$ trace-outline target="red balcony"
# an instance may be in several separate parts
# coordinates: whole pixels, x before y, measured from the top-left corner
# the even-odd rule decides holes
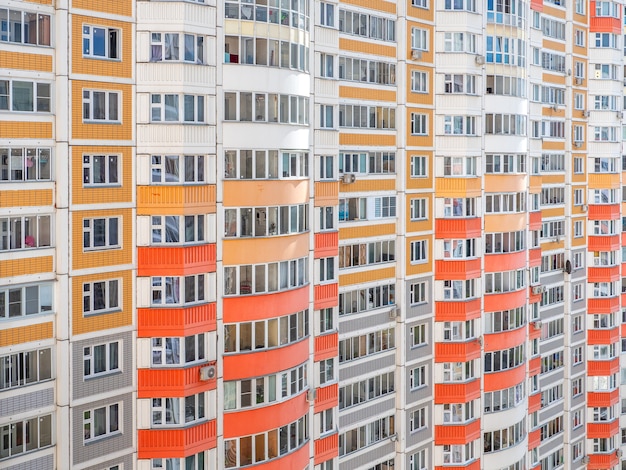
[[[191,307],[179,308],[141,308],[137,309],[137,313],[138,337],[178,336],[182,337],[208,331],[216,331],[216,303],[211,303]]]
[[[165,458],[182,458],[196,454],[196,453],[216,447],[216,421],[212,420],[202,424],[181,429],[144,429],[138,430],[137,441],[138,459]]]

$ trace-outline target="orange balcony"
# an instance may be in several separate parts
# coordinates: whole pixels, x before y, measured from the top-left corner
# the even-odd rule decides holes
[[[592,15],[590,21],[590,26],[589,31],[592,33],[603,32],[607,32],[615,34],[622,34],[622,28],[620,18],[606,17],[596,17],[592,14],[595,13],[595,9],[591,10],[590,6],[590,12]],[[593,6],[596,2],[589,2]]]
[[[528,399],[528,404],[529,414],[539,410],[541,407],[541,393],[536,393],[534,394],[529,396]]]
[[[529,255],[529,265],[532,267],[541,265],[541,248],[537,248],[533,249],[529,249],[528,251]]]
[[[601,236],[597,235],[588,235],[588,251],[616,251],[621,249],[621,240],[619,235],[605,235]]]
[[[523,382],[525,378],[526,373],[524,364],[508,370],[498,372],[486,373],[483,378],[484,384],[484,391],[489,392],[499,390],[505,390]]]
[[[194,186],[137,186],[137,215],[165,215],[180,214],[215,213],[216,209],[216,185],[196,185]]]
[[[306,443],[297,450],[291,453],[281,457],[273,459],[265,463],[257,463],[247,468],[254,468],[254,470],[277,470],[306,468],[309,462],[309,444]]]
[[[465,425],[435,425],[435,445],[464,445],[479,438],[481,433],[480,429],[481,423],[479,419],[477,419]]]
[[[537,230],[541,229],[542,223],[542,215],[541,211],[535,211],[529,213],[529,230]]]
[[[163,308],[141,308],[137,309],[137,315],[138,337],[180,336],[181,337],[216,330],[216,303],[210,303],[190,307],[165,309]]]
[[[481,354],[480,346],[479,342],[475,340],[463,342],[437,342],[435,345],[435,363],[452,362],[467,362],[467,361],[480,358]]]
[[[534,326],[535,322],[531,321],[528,326],[528,339],[532,340],[533,339],[539,338],[541,335],[541,328],[538,328]]]
[[[620,266],[614,266],[610,267],[588,267],[588,282],[612,282],[617,281],[621,279],[620,272]]]
[[[319,387],[316,391],[316,396],[314,408],[314,412],[317,413],[333,407],[338,406],[338,385],[337,383],[331,385],[323,387]]]
[[[315,285],[314,288],[314,309],[317,310],[333,307],[338,305],[338,283],[331,283],[333,284]]]
[[[620,369],[619,360],[619,356],[611,360],[592,360],[588,359],[587,364],[587,372],[588,376],[606,376],[618,373]]]
[[[588,299],[588,306],[587,304],[589,314],[602,314],[618,312],[620,309],[620,297],[613,297],[609,298],[592,298]]]
[[[178,247],[138,247],[137,252],[137,276],[160,276],[165,275],[182,276],[216,271],[216,244],[205,244],[203,245],[198,245]]]
[[[452,239],[461,238],[465,239],[472,238],[477,238],[481,236],[482,226],[482,222],[480,218],[472,218],[466,219],[462,218],[458,219],[443,219],[439,218],[435,220],[435,237],[438,239]]]
[[[485,263],[484,268],[485,272],[499,272],[509,270],[520,269],[526,266],[526,251],[520,251],[520,252],[496,254],[489,254],[484,256]]]
[[[245,409],[240,411],[224,413],[223,424],[224,439],[229,439],[241,436],[251,435],[260,433],[269,429],[275,429],[290,423],[296,421],[308,412],[309,405],[306,399],[307,392],[303,391],[302,393],[288,400],[270,405],[254,409]]]
[[[162,397],[181,397],[206,391],[216,389],[218,379],[214,378],[207,381],[200,381],[200,369],[205,366],[210,365],[215,365],[215,362],[207,364],[204,364],[183,369],[174,368],[152,369],[137,369],[137,394],[138,398]]]
[[[322,233],[315,233],[315,246],[314,257],[316,258],[338,256],[338,248],[339,232],[324,232]]]
[[[212,420],[198,425],[180,429],[144,429],[138,430],[137,442],[138,458],[141,459],[164,458],[181,458],[193,455],[204,450],[212,449],[216,447],[216,421]]]
[[[620,204],[589,204],[588,215],[588,220],[619,220],[621,216],[620,211]]]
[[[435,384],[435,404],[461,403],[465,403],[480,397],[480,380],[473,380],[469,382],[457,383],[439,383]]]
[[[526,302],[526,297],[527,293],[526,288],[518,291],[506,293],[497,293],[484,295],[484,310],[488,312],[500,311],[505,305],[508,308],[514,308],[523,306]]]
[[[526,341],[526,328],[522,327],[517,329],[495,333],[486,334],[483,336],[485,352],[490,351],[495,351],[505,349],[522,344]]]
[[[531,450],[539,446],[541,439],[540,429],[537,429],[528,433],[528,450]]]
[[[338,456],[338,434],[333,434],[331,435],[314,441],[314,464],[317,465],[328,460]]]
[[[314,204],[316,207],[323,206],[331,206],[338,205],[339,186],[339,182],[315,182],[315,197]]]
[[[587,392],[587,407],[591,408],[596,407],[609,407],[614,405],[618,403],[620,399],[619,388],[616,388],[615,390],[608,392]]]
[[[604,470],[612,468],[619,464],[619,458],[615,451],[605,454],[589,454],[590,461],[587,465],[587,470]]]
[[[286,346],[265,351],[242,353],[243,354],[225,355],[223,359],[224,375],[224,380],[227,381],[267,375],[295,367],[305,362],[309,356],[309,350],[308,337],[302,340]]]
[[[436,465],[435,470],[480,470],[481,468],[481,463],[480,459],[478,459],[473,461],[469,464],[465,466],[437,466]]]
[[[529,360],[529,376],[531,377],[539,374],[541,370],[541,359],[540,357],[536,357]]]
[[[480,317],[481,313],[481,304],[480,299],[472,299],[474,300],[462,301],[439,301],[435,302],[435,321],[464,321],[474,319]]]
[[[439,280],[443,280],[447,279],[452,280],[465,280],[478,277],[480,276],[481,268],[481,261],[480,258],[462,261],[460,260],[435,260],[435,279]]]
[[[303,286],[303,287],[286,291],[268,294],[264,294],[249,296],[225,297],[223,300],[223,318],[224,323],[228,323],[253,321],[278,317],[304,310],[309,306],[309,286]]]
[[[619,430],[620,430],[619,419],[615,417],[612,421],[604,423],[599,423],[595,422],[587,424],[587,438],[591,439],[598,438],[609,438],[618,434]]]
[[[587,345],[607,345],[615,343],[620,340],[620,328],[616,327],[611,329],[592,329],[588,330]]]
[[[333,357],[338,356],[338,333],[333,333],[314,337],[314,361],[319,361]]]

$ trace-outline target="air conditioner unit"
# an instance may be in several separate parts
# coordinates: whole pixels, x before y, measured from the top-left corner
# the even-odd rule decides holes
[[[345,184],[350,184],[355,182],[356,180],[356,176],[353,174],[344,174],[342,177],[342,182]]]
[[[397,434],[393,434],[389,436],[389,437],[392,442],[396,442],[398,438]]]
[[[554,111],[558,111],[558,109],[559,109],[557,104],[555,104],[552,106],[552,110]]]
[[[310,404],[311,403],[315,401],[317,397],[317,389],[309,389],[307,392],[307,400]]]
[[[411,58],[414,60],[421,60],[422,58],[422,50],[416,49],[412,49],[411,52]]]
[[[587,204],[583,204],[581,207],[582,212],[587,212],[588,210],[588,206]]]
[[[600,70],[596,70],[595,73],[595,78],[597,79],[601,79],[602,77],[602,72]]]
[[[216,377],[216,367],[214,366],[207,366],[200,368],[200,380],[203,381],[207,381]]]
[[[590,457],[586,455],[587,456],[583,456],[582,461],[583,464],[588,464],[590,461]]]
[[[546,289],[545,286],[539,285],[535,286],[532,286],[532,291],[533,295],[538,295],[544,293]]]
[[[582,141],[575,141],[574,143],[574,147],[576,148],[580,148],[582,145]]]
[[[542,328],[542,321],[540,320],[538,320],[533,322],[533,326],[535,330],[538,330]]]
[[[587,110],[583,110],[582,113],[583,117],[588,117],[590,116],[590,112]]]
[[[485,59],[484,56],[480,55],[476,55],[475,58],[475,63],[478,65],[482,65],[485,63]]]
[[[616,456],[619,458],[621,458],[623,454],[623,453],[621,449],[617,449],[616,452]]]
[[[577,85],[582,85],[583,79],[580,77],[576,77],[574,80],[574,84]]]
[[[623,115],[621,111],[617,111],[616,114],[616,118],[621,120],[622,118],[623,120]]]
[[[476,338],[477,343],[482,347],[483,345],[483,336],[480,336]]]

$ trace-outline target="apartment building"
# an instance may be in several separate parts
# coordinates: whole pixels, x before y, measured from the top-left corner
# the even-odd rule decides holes
[[[152,470],[261,468],[390,470],[459,469],[485,470],[626,469],[625,365],[621,365],[623,309],[622,172],[626,170],[623,143],[625,16],[623,1],[539,0],[4,0],[0,13],[0,469]]]

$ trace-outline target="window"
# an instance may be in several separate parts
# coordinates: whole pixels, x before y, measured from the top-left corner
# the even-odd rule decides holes
[[[45,349],[17,352],[2,356],[0,356],[0,390],[5,390],[29,385],[46,381],[52,379],[52,352],[50,348]]]
[[[151,305],[184,305],[205,302],[206,282],[204,273],[197,275],[193,275],[181,277],[174,276],[154,277],[151,278]]]
[[[573,365],[581,364],[583,360],[583,356],[582,347],[577,347],[573,349]]]
[[[411,91],[418,93],[428,93],[428,76],[427,72],[416,70],[412,70],[411,75]]]
[[[335,5],[330,3],[320,2],[320,25],[329,27],[334,29],[335,25]]]
[[[575,0],[575,12],[580,15],[584,15],[585,13],[585,6],[586,0]]]
[[[83,121],[121,122],[120,109],[120,93],[111,91],[83,90]]]
[[[424,449],[412,454],[410,457],[409,466],[409,470],[426,470],[427,466],[426,455],[426,449]]]
[[[339,107],[339,126],[346,128],[360,128],[383,129],[395,129],[396,125],[395,120],[395,108],[379,106],[355,105],[341,104]]]
[[[575,93],[574,96],[574,109],[578,110],[582,110],[584,109],[585,95],[580,93]]]
[[[451,32],[447,33],[444,33],[444,52],[453,52],[457,53],[459,52],[476,53],[476,36],[475,34],[460,32]]]
[[[583,379],[584,378],[581,377],[574,379],[572,381],[572,396],[574,397],[582,395],[584,391],[583,383]]]
[[[110,217],[108,218],[83,219],[83,247],[85,251],[108,249],[115,248],[120,248],[120,239],[119,235],[121,232],[120,227],[121,225],[119,217]]]
[[[417,389],[421,387],[426,386],[426,367],[427,366],[423,365],[410,370],[410,389],[413,390]]]
[[[583,225],[583,221],[576,220],[578,221],[574,221],[574,237],[577,238],[582,237],[584,236]]]
[[[445,259],[456,258],[454,259],[472,258],[476,256],[476,239],[448,239],[443,241],[443,254]]]
[[[334,314],[332,308],[327,308],[319,310],[319,317],[320,333],[329,332],[334,330]]]
[[[526,436],[525,424],[524,420],[503,429],[483,433],[484,452],[487,453],[494,452],[514,446]]]
[[[10,286],[0,287],[0,320],[47,313],[52,311],[53,301],[53,289],[51,284],[45,283],[22,286]]]
[[[395,63],[384,62],[359,58],[339,56],[339,78],[345,80],[373,83],[383,85],[394,85],[396,82],[396,67]]]
[[[443,445],[443,461],[444,465],[449,464],[463,464],[470,461],[474,459],[474,446],[473,442],[463,445]]]
[[[444,92],[452,94],[476,94],[476,75],[450,74],[444,74]]]
[[[226,150],[224,154],[225,166],[225,178],[230,179],[264,179],[297,178],[308,177],[309,173],[309,153],[302,151],[293,151],[261,150]]]
[[[150,62],[173,61],[180,61],[201,64],[205,63],[204,54],[204,37],[191,34],[165,33],[151,33]],[[182,55],[180,52],[180,48],[181,42],[183,47]]]
[[[33,45],[46,46],[50,46],[50,16],[46,15],[12,9],[0,8],[0,42],[8,42],[12,43]]]
[[[444,382],[460,382],[473,379],[475,378],[475,373],[474,360],[465,362],[443,363],[443,372]]]
[[[195,243],[205,241],[205,216],[201,214],[200,215],[180,216],[151,216],[151,245],[175,243]]]
[[[411,0],[411,5],[415,7],[427,9],[428,7],[428,0]]]
[[[51,247],[51,216],[47,215],[41,215],[39,216],[22,216],[0,217],[0,251],[7,251],[47,247]]]
[[[369,265],[373,264],[384,263],[395,260],[395,240],[386,240],[374,242],[345,245],[339,246],[339,268],[341,269],[349,267]]]
[[[575,206],[579,206],[583,204],[584,202],[583,190],[581,189],[574,189],[574,204]]]
[[[339,157],[339,172],[344,173],[378,174],[395,174],[395,152],[355,152],[340,152]]]
[[[427,164],[428,160],[426,156],[420,156],[412,155],[410,158],[410,174],[411,178],[420,178],[427,177],[428,173]]]
[[[579,47],[584,47],[585,43],[585,31],[579,29],[575,29],[575,45]]]
[[[464,280],[443,280],[443,296],[444,300],[462,300],[472,298],[475,296],[475,290],[474,279]]]
[[[428,135],[428,115],[426,114],[415,113],[411,113],[411,135],[417,135],[424,136]]]
[[[576,174],[580,174],[584,173],[584,159],[580,157],[574,157],[574,173]]]
[[[0,80],[0,111],[4,110],[16,112],[51,112],[51,87],[49,83],[40,83],[28,81],[10,80]]]
[[[334,380],[334,358],[323,360],[319,362],[320,378],[319,382],[321,386],[322,385]]]
[[[428,31],[424,29],[413,27],[411,33],[411,48],[417,50],[428,51]]]
[[[172,122],[201,123],[205,122],[205,97],[201,95],[197,95],[155,94],[151,94],[151,122]]]
[[[510,114],[485,114],[485,133],[497,135],[526,135],[526,116]]]
[[[320,207],[316,209],[319,211],[319,218],[318,216],[319,223],[319,227],[320,231],[332,230],[336,230],[335,224],[334,207],[330,206],[325,207]]]
[[[117,155],[83,155],[83,186],[110,185],[117,185],[121,183],[120,175],[121,167],[120,163],[121,157]]]
[[[120,59],[119,55],[120,49],[119,44],[121,37],[120,30],[111,28],[96,26],[83,25],[83,57],[97,58]]]
[[[334,110],[332,105],[325,105],[321,104],[320,107],[320,128],[325,129],[330,129],[334,128],[333,117]]]
[[[83,284],[83,315],[106,313],[121,309],[120,301],[121,295],[119,285],[121,281],[117,280],[97,281]]]
[[[37,416],[27,419],[12,420],[11,422],[0,427],[0,434],[3,438],[0,442],[0,461],[25,453],[51,446],[53,433],[52,422],[52,414]]]
[[[320,282],[329,282],[335,281],[335,257],[329,257],[327,258],[319,258],[319,278]]]
[[[320,76],[326,78],[334,78],[334,56],[330,54],[321,53],[319,57],[320,57]]]
[[[349,34],[385,41],[395,41],[395,21],[390,19],[340,9],[339,12],[339,31]]]
[[[412,241],[410,245],[410,257],[411,263],[422,263],[428,261],[427,240],[419,240],[415,241]]]
[[[169,469],[174,470],[182,469],[189,470],[205,470],[205,452],[201,452],[184,458],[156,458],[151,460],[153,470]],[[204,0],[189,0],[192,1],[196,1],[202,4]],[[108,470],[123,470],[121,469],[114,469],[112,468]]]
[[[596,9],[595,13],[597,17],[609,17],[618,18],[620,17],[619,4],[612,1],[596,1]]]
[[[364,357],[391,350],[395,347],[395,328],[387,328],[369,333],[346,338],[339,341],[339,362],[342,363],[360,359]]]
[[[410,328],[411,347],[416,347],[421,346],[427,344],[426,331],[426,324],[419,324],[421,325],[416,325]]]
[[[206,164],[208,159],[203,155],[151,155],[151,183],[156,184],[192,184],[205,182],[206,174]]]
[[[444,134],[449,135],[476,135],[476,116],[444,116]]]
[[[116,341],[92,346],[83,347],[83,377],[90,378],[120,371],[120,366],[119,362],[120,356],[120,342]]]
[[[228,266],[224,268],[225,275],[224,284],[224,295],[246,295],[287,290],[308,284],[308,257],[296,259],[286,260],[281,262],[250,265]]]
[[[394,392],[395,386],[394,372],[388,372],[356,382],[345,385],[339,388],[339,410],[343,409],[363,403]]]
[[[101,438],[121,433],[120,425],[121,407],[120,402],[106,406],[84,411],[83,414],[83,433],[84,441],[87,442]]]
[[[51,181],[51,152],[50,148],[27,148],[15,147],[11,148],[5,147],[0,149],[0,182],[37,181]]]
[[[469,339],[475,338],[475,334],[474,321],[472,320],[462,322],[444,322],[443,329],[443,333],[444,341],[465,341]]]
[[[382,307],[390,306],[395,304],[395,284],[386,284],[343,292],[339,293],[339,316],[346,315],[373,310]]]
[[[501,75],[486,75],[486,94],[506,95],[522,97],[526,97],[526,80],[522,78],[518,78]]]
[[[503,36],[486,36],[486,63],[495,63],[508,64],[522,67],[525,66],[526,42],[520,39],[516,39]],[[563,67],[565,57],[563,55]]]
[[[420,430],[426,428],[426,408],[424,407],[410,412],[409,418],[410,424],[410,432],[415,432]]]
[[[485,392],[483,403],[485,413],[497,412],[512,408],[518,405],[525,397],[525,384],[521,383],[507,389],[490,392]]]
[[[364,447],[372,445],[383,440],[388,439],[391,435],[395,434],[395,416],[391,416],[380,418],[339,435],[339,456],[347,455]]]
[[[427,300],[427,296],[426,292],[427,286],[427,282],[423,281],[414,283],[409,286],[410,298],[410,304],[415,305],[421,303],[425,303]]]
[[[178,337],[152,338],[152,365],[159,366],[186,364],[201,362],[206,361],[205,350],[205,334],[199,334],[182,338]]]
[[[423,220],[427,220],[427,204],[428,200],[425,198],[410,199],[410,213],[411,221]]]
[[[187,396],[183,398],[152,398],[151,403],[151,424],[156,427],[167,426],[177,426],[184,425],[204,419],[206,406],[205,397],[205,393],[198,393],[198,394]]]

